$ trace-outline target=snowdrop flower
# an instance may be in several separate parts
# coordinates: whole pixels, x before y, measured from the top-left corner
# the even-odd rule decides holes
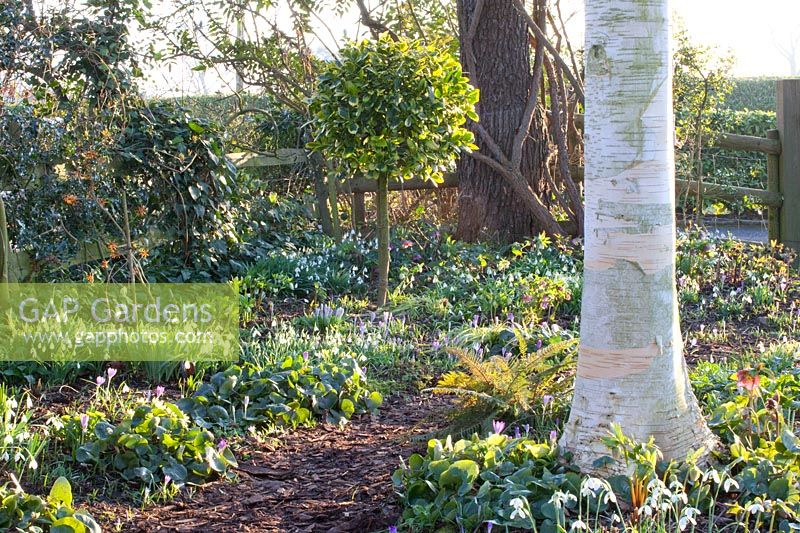
[[[695,515],[699,514],[699,510],[695,508],[691,507],[686,507],[683,511],[682,515],[679,520],[679,527],[681,531],[685,530],[688,525],[690,524],[695,527],[696,523]]]
[[[602,490],[606,488],[602,480],[592,477],[588,477],[583,480],[581,484],[580,491],[581,496],[587,498],[595,496]]]
[[[518,498],[511,499],[509,503],[513,510],[510,516],[510,520],[514,520],[518,518],[523,519],[527,517],[527,512],[525,509],[525,500]]]
[[[13,444],[14,440],[12,435],[8,434],[4,436],[3,440],[3,444],[7,446]]]
[[[738,490],[739,489],[739,485],[737,481],[733,478],[732,477],[728,477],[725,481],[723,487],[726,493],[727,492],[731,492],[732,489]]]
[[[671,497],[670,500],[673,504],[677,504],[680,502],[685,505],[688,503],[688,498],[686,494],[682,492],[678,493],[674,493]]]
[[[586,523],[581,520],[577,520],[572,523],[570,530],[571,531],[584,530],[588,530],[588,527]]]
[[[32,458],[28,466],[30,470],[37,470],[38,466],[38,462],[33,458]]]
[[[748,513],[752,514],[763,513],[765,510],[762,504],[758,502],[757,502],[750,504],[746,509]]]
[[[0,458],[0,462],[8,462],[10,458],[8,451],[5,451]]]
[[[565,504],[569,503],[571,501],[577,501],[577,497],[570,493],[566,493],[561,491],[557,491],[550,497],[549,503],[553,504],[557,509],[563,508]]]

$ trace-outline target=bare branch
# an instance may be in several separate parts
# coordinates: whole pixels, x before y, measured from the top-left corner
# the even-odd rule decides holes
[[[558,51],[549,41],[546,35],[539,27],[527,11],[522,0],[512,0],[514,5],[527,22],[529,30],[537,40],[541,40],[556,62],[560,64],[563,70],[565,75],[570,81],[574,91],[580,102],[584,103],[584,95],[582,87],[571,71],[569,66],[560,55]]]

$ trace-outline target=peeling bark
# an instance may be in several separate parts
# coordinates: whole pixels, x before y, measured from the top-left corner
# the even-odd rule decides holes
[[[589,0],[586,11],[586,125],[585,224],[586,246],[581,326],[581,344],[572,410],[560,445],[573,453],[577,466],[592,472],[594,460],[610,453],[599,439],[607,434],[611,423],[619,424],[625,433],[643,441],[653,436],[667,459],[682,458],[692,449],[713,449],[714,442],[689,383],[679,324],[675,270],[675,224],[673,128],[668,0]]]

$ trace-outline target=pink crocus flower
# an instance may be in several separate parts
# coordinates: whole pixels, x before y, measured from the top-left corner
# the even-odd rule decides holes
[[[506,426],[505,422],[504,422],[500,420],[495,420],[492,424],[493,430],[495,434],[502,434],[502,433]]]
[[[165,391],[165,387],[160,385],[155,388],[154,394],[155,398],[159,398],[163,395]]]
[[[106,378],[105,378],[101,376],[97,376],[96,379],[96,384],[98,387],[101,386],[106,383]]]
[[[107,370],[107,374],[109,382],[110,382],[117,373],[118,371],[117,369],[113,367],[109,367]]]
[[[87,414],[82,414],[80,417],[80,423],[82,430],[82,432],[86,432],[88,428],[89,418]]]

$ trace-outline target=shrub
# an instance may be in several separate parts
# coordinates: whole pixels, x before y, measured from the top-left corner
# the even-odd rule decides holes
[[[345,47],[340,51],[340,60],[327,64],[319,78],[317,92],[311,103],[315,133],[310,147],[331,158],[339,168],[349,176],[361,176],[377,180],[378,240],[378,305],[385,305],[387,295],[389,260],[388,182],[392,178],[402,181],[415,177],[441,182],[444,170],[454,165],[460,152],[474,148],[472,133],[463,127],[468,117],[477,120],[474,105],[478,100],[478,91],[470,86],[457,60],[447,52],[415,41],[404,40],[394,41],[387,34],[374,41],[365,40]]]
[[[737,78],[733,80],[733,88],[726,100],[725,106],[729,109],[738,111],[749,110],[755,110],[773,112],[776,110],[776,99],[775,78]]]

